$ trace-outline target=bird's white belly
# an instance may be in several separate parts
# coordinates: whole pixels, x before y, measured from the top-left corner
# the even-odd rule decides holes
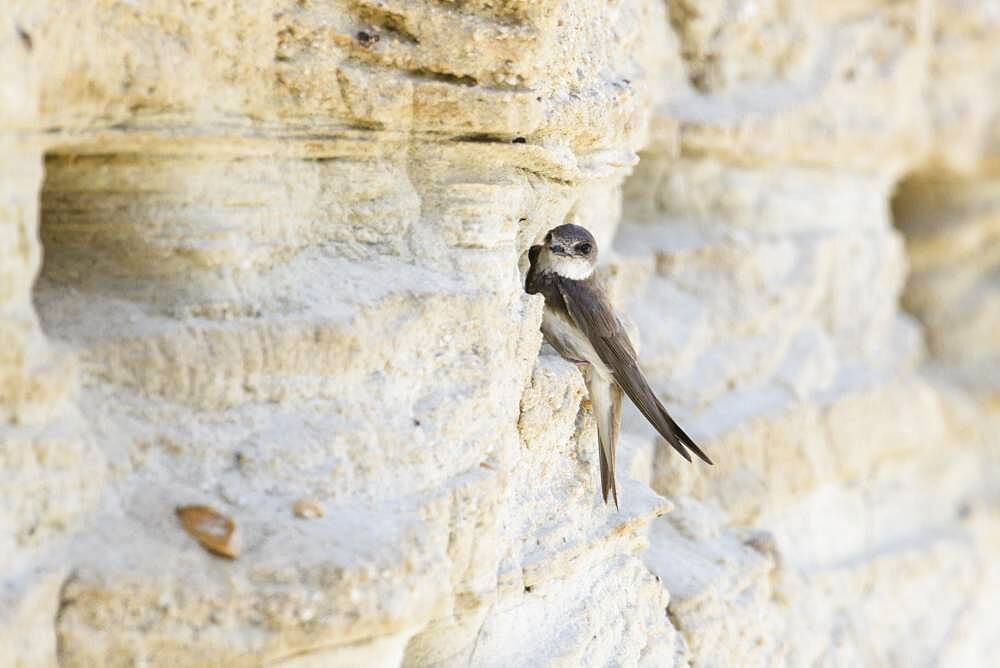
[[[599,357],[596,351],[580,329],[565,316],[558,312],[547,308],[543,310],[542,331],[547,342],[551,345],[563,356],[572,360],[589,362],[598,373],[607,378],[611,378],[611,372]]]

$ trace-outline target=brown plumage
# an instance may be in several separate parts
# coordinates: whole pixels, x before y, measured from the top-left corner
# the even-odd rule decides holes
[[[615,452],[620,428],[622,391],[626,394],[649,422],[680,455],[692,462],[690,451],[710,465],[712,461],[677,424],[670,416],[649,385],[639,367],[636,353],[618,316],[593,272],[597,255],[596,242],[587,230],[579,226],[567,224],[555,228],[546,235],[544,244],[533,246],[529,251],[530,266],[525,281],[525,292],[544,295],[545,307],[542,328],[546,340],[565,358],[587,367],[584,372],[598,428],[603,499],[607,502],[609,491],[618,508],[615,474]]]

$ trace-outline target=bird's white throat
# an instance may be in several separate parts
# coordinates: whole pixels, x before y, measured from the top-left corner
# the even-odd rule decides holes
[[[583,280],[589,277],[593,273],[594,268],[591,262],[585,258],[564,256],[555,254],[547,250],[543,253],[541,270],[546,271],[551,271],[562,277],[573,280]]]

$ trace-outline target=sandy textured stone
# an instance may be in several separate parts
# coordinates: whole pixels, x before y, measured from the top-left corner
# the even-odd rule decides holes
[[[934,130],[931,150],[914,174],[902,184],[893,202],[895,216],[906,236],[911,263],[911,276],[904,298],[906,307],[915,313],[926,326],[928,344],[935,355],[977,393],[994,394],[1000,385],[1000,341],[996,334],[1000,325],[1000,225],[1000,104],[994,92],[1000,79],[1000,57],[994,45],[1000,22],[997,3],[938,2],[934,46],[931,56],[928,107]]]
[[[996,255],[998,117],[997,3],[932,0],[877,2],[590,0],[297,0],[174,2],[0,0],[0,493],[0,665],[568,666],[987,665],[996,652],[1000,572]],[[680,421],[717,461],[713,468],[672,457],[634,411],[628,413],[619,454],[620,513],[600,502],[595,426],[579,371],[540,342],[541,299],[521,291],[526,249],[550,226],[573,220],[595,231],[613,299],[624,307],[650,379]],[[209,505],[240,526],[240,559],[213,558],[179,527],[175,507]],[[324,510],[305,522],[295,514],[302,499]]]
[[[990,184],[940,176],[921,166],[948,145],[938,89],[925,97],[918,82],[933,80],[960,11],[931,3],[857,4],[809,12],[797,3],[680,3],[671,3],[671,20],[679,39],[680,67],[663,72],[671,90],[653,118],[651,140],[625,190],[624,220],[615,240],[621,293],[642,333],[647,368],[690,430],[707,443],[717,466],[699,470],[658,448],[652,485],[675,500],[678,510],[654,523],[646,561],[671,591],[670,618],[702,665],[913,665],[956,655],[982,666],[993,642],[964,611],[978,606],[982,587],[994,587],[990,568],[980,558],[992,549],[995,528],[971,531],[962,518],[995,504],[997,440],[980,396],[956,389],[949,376],[913,370],[926,353],[920,329],[898,309],[908,262],[915,272],[904,301],[928,328],[929,353],[981,360],[992,355],[991,251],[987,250]],[[966,17],[958,34],[997,37],[985,10]],[[952,200],[978,220],[966,235],[948,220]],[[918,610],[939,588],[949,630],[940,629],[942,618]],[[967,370],[980,386],[996,376],[986,364]],[[991,150],[981,140],[948,126],[982,156]],[[976,104],[987,103],[989,67],[980,76]],[[920,170],[895,194],[900,174]],[[892,227],[891,215],[901,222],[907,245]],[[629,431],[647,430],[635,419]]]
[[[69,350],[81,376],[78,406],[109,464],[103,502],[91,526],[72,542],[73,578],[64,585],[57,622],[61,662],[70,665],[154,662],[250,665],[258,661],[385,664],[459,660],[475,651],[479,634],[532,587],[546,585],[571,610],[596,578],[605,580],[610,599],[593,620],[595,632],[639,591],[645,592],[626,656],[672,654],[672,631],[662,626],[663,593],[636,557],[645,524],[666,505],[637,483],[632,511],[610,519],[593,490],[593,427],[580,408],[582,389],[574,368],[555,359],[556,382],[538,385],[543,395],[560,396],[574,383],[568,403],[530,398],[541,307],[521,293],[517,258],[543,227],[578,212],[580,200],[612,204],[645,130],[649,98],[641,57],[667,28],[663,7],[654,2],[582,3],[571,12],[550,3],[454,6],[440,3],[273,3],[249,13],[236,3],[123,5],[91,1],[60,12],[47,3],[17,4],[17,20],[32,37],[30,77],[37,108],[12,126],[25,135],[47,130],[41,235],[47,257],[32,297],[50,338]],[[239,561],[217,564],[179,530],[170,508],[205,503],[233,518],[243,535]],[[521,437],[517,420],[522,400],[537,402],[566,426],[553,438]],[[554,644],[562,625],[555,616],[534,642],[539,651],[587,657],[583,633]],[[325,504],[326,516],[297,524],[287,510],[304,495]],[[35,226],[41,170],[22,187]],[[19,272],[16,293],[30,318],[31,273]],[[507,635],[480,644],[499,657]],[[583,558],[594,566],[580,574],[569,567]],[[548,595],[535,597],[545,618]]]

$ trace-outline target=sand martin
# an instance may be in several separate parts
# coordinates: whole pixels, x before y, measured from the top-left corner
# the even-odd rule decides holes
[[[525,291],[530,294],[542,294],[545,299],[542,327],[544,337],[563,357],[577,364],[583,371],[597,425],[600,455],[602,495],[607,504],[609,490],[618,508],[615,472],[615,451],[620,431],[622,392],[626,394],[650,423],[681,456],[691,462],[690,450],[707,463],[713,463],[669,415],[650,387],[638,365],[637,355],[619,317],[594,274],[598,251],[594,238],[585,228],[571,224],[565,224],[548,231],[542,245],[533,245],[529,251],[530,267],[525,278]]]

